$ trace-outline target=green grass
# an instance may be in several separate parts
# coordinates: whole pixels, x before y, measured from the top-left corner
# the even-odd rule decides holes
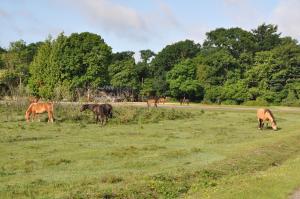
[[[176,198],[180,197],[187,198],[285,198],[300,185],[299,177],[300,157],[300,117],[299,113],[283,111],[275,111],[275,115],[278,119],[279,131],[275,132],[269,129],[261,131],[258,130],[254,111],[226,111],[187,109],[174,110],[168,109],[149,110],[140,108],[125,107],[115,108],[115,116],[105,128],[93,123],[92,113],[78,113],[78,107],[66,106],[56,106],[56,123],[50,124],[45,122],[34,122],[27,124],[24,120],[25,105],[16,106],[7,104],[0,107],[0,147],[0,198]],[[45,116],[41,116],[42,121],[45,121]]]

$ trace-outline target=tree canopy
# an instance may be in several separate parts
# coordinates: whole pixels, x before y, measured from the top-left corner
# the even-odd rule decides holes
[[[190,40],[183,40],[167,45],[160,51],[156,53],[149,49],[140,50],[140,59],[136,61],[134,51],[113,52],[111,48],[100,35],[88,32],[76,33],[67,36],[62,33],[53,39],[51,37],[41,42],[27,44],[22,40],[11,42],[8,48],[0,48],[0,88],[2,96],[4,90],[11,94],[16,90],[26,92],[49,99],[73,96],[77,89],[95,89],[107,86],[134,90],[137,95],[146,97],[153,96],[169,96],[177,99],[187,97],[194,101],[204,101],[210,103],[240,104],[245,103],[262,103],[296,105],[300,105],[300,47],[297,41],[291,37],[282,37],[276,25],[270,24],[262,24],[250,31],[238,27],[228,28],[218,28],[207,33],[203,45]]]

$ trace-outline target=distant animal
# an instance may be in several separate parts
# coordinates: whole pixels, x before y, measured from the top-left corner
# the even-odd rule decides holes
[[[185,98],[180,99],[180,105],[185,105],[183,104],[189,105],[189,99],[188,99],[184,97]]]
[[[166,100],[167,101],[166,97],[161,97],[159,98],[157,103],[165,104]]]
[[[81,106],[80,110],[81,112],[86,110],[88,109],[92,111],[95,114],[96,118],[96,122],[97,124],[99,120],[99,118],[102,126],[105,125],[108,120],[108,117],[112,118],[112,106],[109,104],[85,104]]]
[[[261,108],[257,110],[258,127],[258,129],[262,129],[264,125],[264,122],[268,122],[268,120],[271,124],[271,126],[273,130],[277,130],[277,126],[274,115],[273,114],[270,109]]]
[[[155,97],[156,98],[151,98],[147,100],[147,104],[148,108],[152,105],[151,104],[153,104],[153,106],[157,108],[157,106],[159,98]]]
[[[30,104],[25,114],[25,118],[27,122],[30,122],[30,116],[33,121],[37,115],[38,114],[40,114],[46,112],[48,113],[48,122],[53,122],[54,117],[53,114],[53,103],[51,102],[46,103],[44,102],[35,102]]]

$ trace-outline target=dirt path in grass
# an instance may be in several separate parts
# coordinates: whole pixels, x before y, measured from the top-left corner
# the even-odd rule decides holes
[[[300,187],[298,190],[293,193],[293,195],[291,195],[290,199],[300,199]]]
[[[212,110],[218,110],[247,111],[255,111],[260,107],[256,106],[252,106],[232,105],[215,105],[195,104],[193,103],[189,105],[179,105],[181,104],[174,102],[176,103],[172,103],[158,104],[158,108],[176,108],[180,109],[185,108],[183,109]],[[300,107],[294,107],[276,106],[272,106],[269,108],[275,111],[292,112],[299,112],[300,114]],[[146,102],[118,102],[116,103],[110,103],[114,106],[130,106],[147,107],[147,106]],[[53,103],[66,104],[84,104],[81,102],[55,102]],[[0,101],[0,104],[6,104],[10,102],[16,102],[14,101]]]
[[[162,107],[165,108],[179,108],[177,109],[183,108],[190,109],[217,110],[224,110],[243,111],[255,111],[260,107],[251,107],[235,105],[213,105],[195,104],[185,105],[181,105],[178,103],[166,103],[164,104],[158,104],[158,108]],[[275,111],[294,112],[300,112],[300,108],[298,107],[290,107],[278,106],[274,106],[269,108]],[[146,102],[123,102],[119,103],[112,103],[112,105],[121,106],[132,106],[147,107],[147,106]]]

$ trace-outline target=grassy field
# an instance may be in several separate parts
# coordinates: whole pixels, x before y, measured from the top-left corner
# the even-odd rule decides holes
[[[275,132],[269,129],[261,131],[257,130],[257,124],[254,110],[237,110],[163,109],[159,110],[130,107],[116,107],[114,117],[107,126],[101,127],[93,123],[93,117],[91,113],[78,113],[78,106],[56,106],[56,122],[52,124],[45,123],[46,116],[41,117],[42,122],[35,122],[27,124],[24,120],[25,105],[2,104],[0,110],[0,198],[238,198],[286,198],[296,189],[300,186],[300,112],[278,111],[273,112],[277,118],[280,130]]]

